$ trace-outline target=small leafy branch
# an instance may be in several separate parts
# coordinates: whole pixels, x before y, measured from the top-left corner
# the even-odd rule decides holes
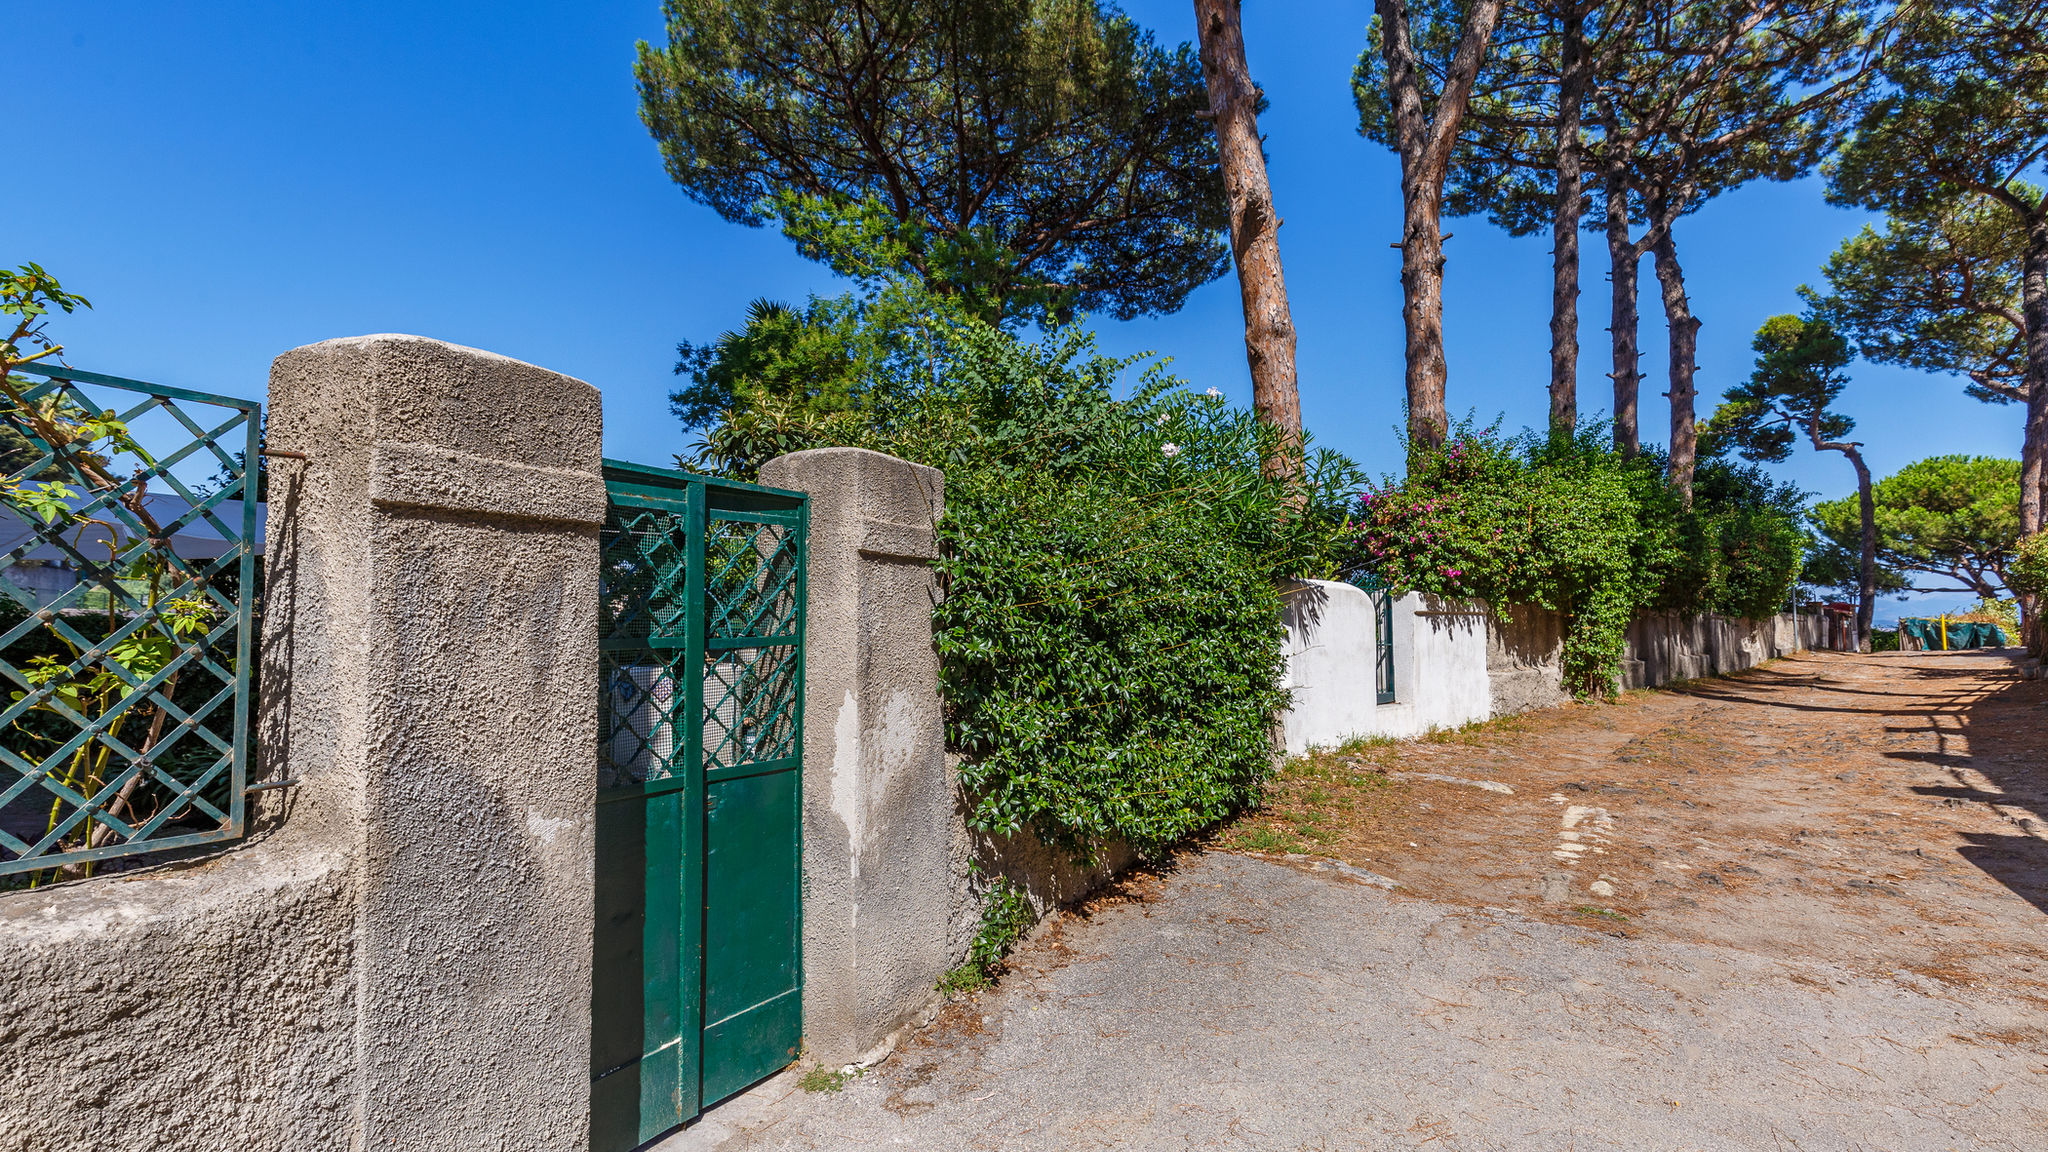
[[[46,332],[49,318],[91,306],[36,263],[0,271],[0,316],[13,318],[0,337],[0,430],[19,443],[13,455],[27,462],[0,480],[0,499],[46,540],[70,534],[73,554],[105,546],[104,579],[140,583],[141,613],[150,623],[104,645],[83,649],[62,630],[46,623],[40,643],[47,650],[22,660],[21,675],[27,687],[10,695],[22,712],[5,732],[9,745],[24,758],[39,764],[46,779],[91,802],[102,818],[82,820],[54,847],[58,852],[103,848],[114,836],[113,820],[133,824],[150,791],[148,771],[128,766],[125,738],[141,727],[143,738],[133,743],[133,758],[147,765],[166,737],[167,701],[176,694],[182,668],[163,676],[184,649],[204,643],[218,612],[207,599],[171,595],[183,582],[169,558],[166,534],[149,510],[142,466],[125,484],[117,478],[113,458],[126,454],[153,468],[155,463],[113,411],[86,411],[56,389],[39,395],[15,369],[60,358],[63,350]],[[75,509],[82,488],[95,493],[119,492],[118,501],[143,529],[149,544],[124,563],[121,525]],[[116,597],[109,595],[103,624],[105,636],[119,634],[125,621]],[[45,836],[55,834],[64,822],[66,801],[53,796]],[[62,869],[67,875],[90,875],[89,861]],[[163,681],[139,700],[139,685]],[[54,873],[31,873],[31,887]],[[119,780],[114,796],[103,800],[101,793]],[[81,730],[91,735],[67,750]]]
[[[0,415],[9,430],[42,445],[50,453],[58,479],[30,487],[20,475],[0,478],[0,497],[49,526],[70,514],[67,502],[78,495],[61,481],[74,476],[99,492],[117,489],[110,457],[124,452],[148,463],[154,463],[112,411],[87,413],[55,392],[30,400],[27,385],[12,374],[18,368],[61,356],[64,347],[48,337],[47,324],[53,309],[67,314],[92,305],[82,296],[65,291],[59,282],[37,264],[27,263],[12,271],[0,269],[0,316],[14,317],[12,327],[0,341]],[[121,501],[155,539],[163,534],[146,507],[144,486],[138,481]]]

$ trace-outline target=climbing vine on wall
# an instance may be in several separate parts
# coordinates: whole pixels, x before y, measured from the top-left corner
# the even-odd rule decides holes
[[[1617,688],[1627,626],[1642,611],[1659,608],[1755,615],[1773,612],[1789,590],[1805,541],[1795,516],[1801,494],[1772,486],[1748,469],[1713,460],[1702,469],[1701,498],[1686,510],[1662,481],[1663,463],[1653,452],[1627,459],[1606,447],[1606,430],[1591,423],[1571,434],[1507,439],[1465,423],[1439,448],[1410,444],[1408,474],[1370,487],[1358,500],[1350,565],[1397,589],[1547,608],[1566,618],[1563,658],[1566,686],[1580,695],[1610,694]]]

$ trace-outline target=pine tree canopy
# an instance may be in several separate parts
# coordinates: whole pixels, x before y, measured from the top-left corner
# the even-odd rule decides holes
[[[690,197],[735,222],[790,226],[805,251],[856,277],[872,270],[839,266],[836,232],[866,231],[860,249],[874,251],[873,231],[890,228],[904,263],[936,291],[972,296],[974,311],[996,318],[1033,314],[1046,307],[1106,312],[1121,319],[1172,311],[1227,267],[1226,212],[1215,147],[1201,113],[1209,104],[1195,51],[1185,43],[1167,50],[1110,3],[1076,0],[666,0],[667,47],[640,44],[637,70],[643,119],[659,144],[668,172]]]

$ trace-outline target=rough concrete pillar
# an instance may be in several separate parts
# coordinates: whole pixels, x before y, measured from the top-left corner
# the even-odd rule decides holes
[[[288,825],[323,824],[352,846],[357,878],[352,1145],[357,1148],[570,1150],[587,1148],[596,672],[597,531],[605,512],[599,395],[587,384],[502,357],[421,338],[385,335],[330,341],[289,351],[273,364],[268,447],[305,454],[306,461],[272,460],[264,679],[266,742],[285,761],[272,771],[300,781]]]
[[[943,507],[943,473],[860,448],[831,448],[794,453],[772,460],[760,472],[761,483],[810,494],[804,723],[804,1027],[807,1049],[825,1065],[845,1064],[867,1057],[932,1001],[936,981],[949,967],[948,926],[955,886],[950,870],[954,790],[947,766],[930,614],[937,599],[935,526]]]

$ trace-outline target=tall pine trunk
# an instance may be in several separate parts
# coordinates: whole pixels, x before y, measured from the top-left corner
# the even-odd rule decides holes
[[[1201,59],[1228,201],[1232,252],[1240,286],[1247,358],[1253,385],[1253,407],[1259,418],[1281,430],[1282,450],[1264,463],[1269,475],[1293,475],[1298,472],[1302,427],[1296,367],[1296,337],[1284,280],[1277,236],[1280,220],[1275,213],[1256,115],[1259,94],[1248,73],[1238,0],[1194,0]]]
[[[1691,507],[1693,479],[1696,465],[1696,406],[1695,375],[1699,321],[1692,314],[1669,220],[1652,223],[1657,230],[1652,251],[1669,330],[1669,395],[1670,429],[1668,479],[1684,507]]]
[[[2021,529],[2027,534],[2048,530],[2048,508],[2044,508],[2044,484],[2048,484],[2048,206],[2037,207],[2029,220],[2022,272],[2022,314],[2026,324],[2027,365],[2025,374],[2026,422],[2022,448]],[[2048,597],[2032,596],[2023,598],[2024,642],[2034,654],[2048,658],[2048,619],[2042,619],[2048,608]]]
[[[1641,451],[1637,415],[1639,380],[1638,320],[1637,307],[1639,250],[1630,234],[1625,176],[1618,164],[1606,172],[1604,207],[1612,293],[1610,328],[1613,370],[1613,433],[1616,449],[1631,458]]]
[[[1402,282],[1404,291],[1405,367],[1410,442],[1418,446],[1440,446],[1448,430],[1442,299],[1444,256],[1440,220],[1442,194],[1452,151],[1480,67],[1501,12],[1503,0],[1472,0],[1466,9],[1460,42],[1446,70],[1433,108],[1425,107],[1423,66],[1414,45],[1406,0],[1375,0],[1396,148],[1401,160],[1403,201]]]
[[[2044,511],[2044,482],[2048,482],[2048,208],[2037,208],[2028,221],[2027,240],[2022,269],[2022,316],[2025,321],[2027,420],[2022,452],[2021,505],[2020,512],[2022,532],[2031,533],[2048,528],[2048,511]]]
[[[1859,564],[1859,596],[1856,623],[1857,650],[1864,653],[1870,650],[1877,582],[1875,509],[1871,474],[1859,450],[1852,444],[1841,448],[1856,470],[1861,521],[1861,534]]]
[[[1565,0],[1560,27],[1561,55],[1556,171],[1557,199],[1553,231],[1553,296],[1550,401],[1550,422],[1553,430],[1571,430],[1577,423],[1579,255],[1579,231],[1584,195],[1583,160],[1580,143],[1585,88],[1589,71],[1585,61],[1584,14],[1577,0]]]
[[[1439,196],[1431,186],[1426,164],[1410,165],[1404,155],[1402,177],[1404,200],[1401,281],[1404,295],[1405,377],[1411,439],[1418,444],[1438,445],[1443,442],[1449,426],[1446,396],[1447,366],[1443,342],[1442,284],[1445,259],[1440,228]]]

